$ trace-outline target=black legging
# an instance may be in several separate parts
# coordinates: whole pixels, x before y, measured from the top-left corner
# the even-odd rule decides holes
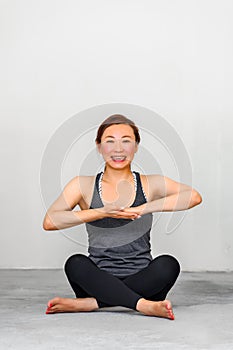
[[[87,256],[80,254],[76,254],[68,258],[65,264],[65,272],[69,282],[77,298],[94,297],[97,301],[99,307],[114,306],[122,306],[136,310],[136,305],[139,299],[143,298],[154,301],[161,301],[165,299],[168,292],[174,284],[180,272],[180,266],[177,260],[173,257],[169,255],[161,255],[152,260],[147,267],[132,275],[122,278],[117,277],[101,269]]]

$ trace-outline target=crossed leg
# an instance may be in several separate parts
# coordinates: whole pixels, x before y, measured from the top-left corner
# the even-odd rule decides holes
[[[156,258],[144,269],[133,275],[120,279],[98,268],[91,259],[81,254],[77,254],[70,257],[65,264],[65,271],[68,279],[76,295],[76,299],[60,298],[55,298],[49,301],[46,313],[68,312],[93,311],[99,308],[107,306],[124,306],[138,311],[146,315],[164,317],[174,319],[172,308],[170,301],[164,299],[171,288],[179,274],[179,265],[176,259],[168,255],[160,256]]]

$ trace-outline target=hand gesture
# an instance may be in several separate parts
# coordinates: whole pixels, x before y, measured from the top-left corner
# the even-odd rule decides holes
[[[137,211],[137,210],[134,211],[134,210],[133,206],[132,208],[126,208],[115,205],[117,204],[112,203],[111,204],[107,204],[103,207],[101,209],[102,213],[103,211],[105,215],[105,217],[119,218],[124,219],[129,219],[133,220],[141,217]],[[127,209],[133,209],[128,211],[127,210]],[[136,209],[136,207],[135,208]]]

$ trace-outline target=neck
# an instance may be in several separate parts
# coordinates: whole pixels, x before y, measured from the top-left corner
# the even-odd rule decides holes
[[[132,172],[130,168],[131,167],[124,169],[115,169],[107,167],[106,167],[104,171],[104,176],[103,174],[104,181],[111,182],[117,182],[121,180],[130,180],[132,177]]]

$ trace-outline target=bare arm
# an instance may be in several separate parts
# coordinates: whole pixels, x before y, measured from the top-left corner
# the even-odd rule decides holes
[[[43,228],[50,231],[55,230],[63,229],[79,225],[84,223],[93,221],[101,219],[107,217],[124,218],[130,219],[138,217],[137,213],[125,213],[119,208],[113,205],[105,206],[101,208],[81,210],[73,210],[80,202],[83,197],[83,192],[87,190],[87,187],[90,192],[90,181],[80,181],[80,177],[77,176],[70,181],[65,187],[63,191],[60,195],[50,207],[47,212],[44,218],[43,224]],[[82,186],[79,184],[82,183]]]
[[[82,224],[84,222],[92,221],[98,219],[96,214],[100,214],[92,210],[74,211],[73,212],[73,208],[78,205],[82,197],[81,185],[80,184],[79,177],[75,177],[66,185],[63,191],[60,195],[50,207],[47,212],[44,218],[43,225],[44,230],[56,230],[70,227]]]
[[[171,211],[177,211],[186,210],[191,208],[201,203],[202,199],[201,195],[193,188],[189,186],[175,181],[167,177],[162,176],[158,175],[149,175],[148,178],[149,191],[153,194],[149,197],[152,199],[148,202],[138,207],[138,214],[144,215],[145,214],[154,212]],[[125,210],[130,212],[130,208]]]

